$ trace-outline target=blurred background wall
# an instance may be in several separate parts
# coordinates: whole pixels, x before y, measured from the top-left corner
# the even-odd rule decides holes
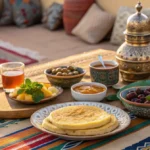
[[[134,7],[135,5],[138,1],[139,0],[97,0],[97,1],[101,6],[103,9],[115,15],[116,15],[118,10],[120,6],[127,6]],[[139,2],[141,2],[144,8],[150,8],[150,0],[142,0]]]

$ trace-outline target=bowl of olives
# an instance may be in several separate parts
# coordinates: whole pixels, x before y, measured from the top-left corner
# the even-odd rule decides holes
[[[123,90],[120,94],[120,99],[126,108],[132,113],[140,117],[149,118],[150,118],[150,86],[140,86],[138,87],[134,87]]]
[[[46,69],[44,72],[46,75],[51,84],[63,87],[64,88],[68,88],[72,86],[74,84],[80,82],[84,75],[85,75],[86,71],[83,69],[79,67],[71,66],[58,66],[60,67],[49,68],[51,69]]]

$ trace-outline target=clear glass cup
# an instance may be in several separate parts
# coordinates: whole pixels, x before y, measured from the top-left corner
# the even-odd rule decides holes
[[[12,92],[16,87],[21,85],[24,81],[24,65],[25,67],[24,63],[20,62],[7,62],[9,63],[4,63],[0,65],[1,70],[2,82],[3,88],[6,93]]]

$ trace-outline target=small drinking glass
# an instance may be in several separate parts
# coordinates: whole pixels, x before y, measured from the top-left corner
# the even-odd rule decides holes
[[[9,63],[4,63],[0,65],[1,69],[2,82],[4,91],[7,93],[12,92],[16,87],[21,85],[24,81],[24,65],[25,67],[24,63],[20,62],[7,62]]]

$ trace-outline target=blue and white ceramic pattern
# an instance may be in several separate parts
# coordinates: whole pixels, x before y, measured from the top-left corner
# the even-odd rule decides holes
[[[130,101],[126,99],[126,96],[129,91],[134,91],[138,88],[142,89],[143,90],[150,88],[150,86],[137,86],[139,87],[135,87],[129,88],[124,90],[120,93],[119,98],[127,109],[133,114],[137,116],[146,118],[150,118],[150,104],[139,103],[133,102]]]
[[[126,112],[121,109],[114,106],[109,105],[107,104],[95,102],[67,102],[69,103],[64,103],[60,104],[52,105],[41,109],[32,114],[30,120],[33,126],[34,126],[40,130],[44,132],[46,132],[56,136],[58,136],[64,139],[69,140],[92,140],[97,139],[108,136],[113,135],[120,132],[129,126],[131,120],[129,116]],[[73,106],[75,105],[82,105],[95,106],[100,108],[111,114],[115,115],[119,122],[119,127],[111,132],[103,135],[89,136],[72,136],[59,134],[52,132],[49,131],[43,128],[42,127],[41,125],[44,119],[45,118],[53,111],[60,108],[68,106]]]

